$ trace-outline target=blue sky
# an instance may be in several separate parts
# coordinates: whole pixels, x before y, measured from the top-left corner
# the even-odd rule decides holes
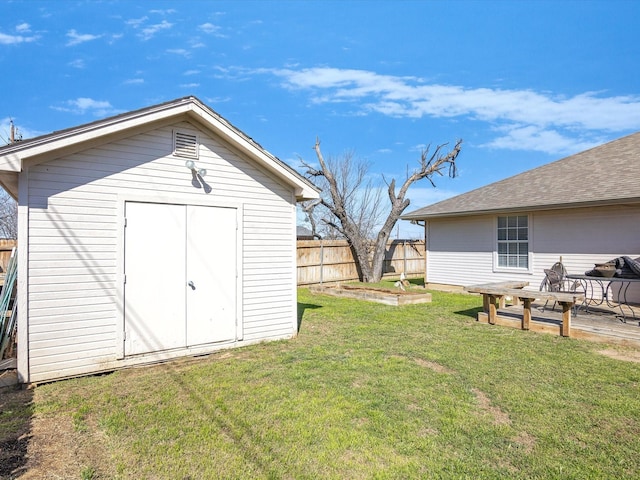
[[[412,203],[407,212],[640,130],[640,2],[619,0],[597,1],[335,1],[0,1],[0,145],[6,142],[12,118],[24,139],[185,96],[194,94],[282,160],[297,168],[301,157],[313,163],[315,138],[319,136],[325,156],[338,156],[349,150],[371,163],[371,173],[400,181],[417,165],[421,147],[464,139],[457,179],[437,178],[435,190],[426,182],[415,184],[409,192]],[[400,222],[401,236],[414,234],[406,222]]]

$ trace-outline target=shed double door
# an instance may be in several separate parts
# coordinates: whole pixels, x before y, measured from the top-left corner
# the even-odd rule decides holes
[[[230,341],[236,339],[236,238],[237,232],[236,209],[204,206],[125,202],[125,285],[124,289],[125,355],[144,354],[217,342]]]

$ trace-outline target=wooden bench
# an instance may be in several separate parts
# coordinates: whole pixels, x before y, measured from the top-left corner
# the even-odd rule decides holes
[[[526,290],[523,287],[513,288],[513,282],[499,282],[465,287],[465,291],[472,293],[478,293],[483,295],[483,307],[488,316],[488,321],[491,325],[496,323],[497,311],[496,302],[499,302],[500,308],[504,308],[504,297],[510,296],[515,299],[519,299],[523,304],[523,314],[520,327],[524,330],[529,330],[531,319],[531,304],[533,300],[553,301],[559,303],[562,307],[562,323],[560,333],[563,336],[570,336],[571,326],[571,310],[575,303],[584,299],[584,295],[577,293],[557,292],[553,292]]]
[[[471,292],[468,288],[474,288],[480,290],[486,287],[489,288],[521,289],[529,285],[529,281],[503,281],[501,282],[497,282],[486,284],[477,285],[469,287],[465,287],[465,291],[468,291],[472,293],[483,293],[480,291],[475,291]],[[483,308],[485,312],[489,312],[489,301],[487,295],[483,295]],[[499,308],[505,308],[505,297],[509,295],[500,296],[499,301]],[[519,300],[518,297],[513,297],[514,305],[517,305]]]

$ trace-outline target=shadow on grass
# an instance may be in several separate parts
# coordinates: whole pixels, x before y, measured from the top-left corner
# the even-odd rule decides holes
[[[301,327],[302,323],[302,319],[304,315],[304,312],[308,309],[315,309],[322,308],[320,305],[304,303],[298,302],[297,305],[297,331],[300,332]]]
[[[483,310],[482,307],[475,307],[477,308],[472,308],[464,310],[456,311],[453,313],[460,315],[466,316],[474,319],[475,320],[477,318],[477,314]]]
[[[0,478],[16,478],[26,471],[27,457],[27,449],[31,436],[31,426],[33,410],[33,390],[20,389],[16,387],[0,387],[0,419],[7,427],[0,436]]]

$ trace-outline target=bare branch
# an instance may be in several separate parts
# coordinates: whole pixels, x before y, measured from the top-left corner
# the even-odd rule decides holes
[[[0,238],[13,239],[17,239],[17,205],[15,200],[5,191],[0,188]]]
[[[348,152],[338,159],[325,159],[320,148],[320,142],[317,138],[314,148],[320,168],[316,168],[301,160],[302,164],[306,169],[306,175],[313,178],[317,186],[323,190],[322,199],[302,208],[309,215],[314,216],[317,208],[321,208],[328,213],[321,220],[332,233],[337,232],[346,238],[349,242],[361,279],[365,281],[377,281],[382,277],[382,273],[386,243],[401,214],[410,205],[410,200],[405,198],[410,185],[425,178],[435,187],[434,175],[443,176],[444,172],[454,178],[457,173],[455,162],[460,151],[462,142],[460,139],[450,152],[442,153],[447,144],[439,145],[430,155],[428,147],[421,152],[419,168],[408,176],[396,195],[396,179],[389,181],[382,175],[382,179],[387,187],[387,195],[390,202],[390,209],[385,213],[382,203],[383,191],[369,175],[369,165],[365,162],[354,158],[353,152]]]
[[[316,169],[306,162],[300,157],[299,156],[299,161],[300,161],[302,168],[303,166],[306,170],[305,175],[309,177],[315,177],[322,176],[324,175],[322,171]]]
[[[400,189],[398,198],[404,199],[408,189],[413,183],[422,179],[427,178],[435,188],[435,183],[432,178],[433,174],[443,175],[442,172],[444,169],[448,169],[448,175],[453,179],[457,174],[457,170],[455,162],[461,150],[462,140],[458,140],[453,149],[445,155],[440,155],[440,150],[449,144],[440,144],[428,159],[428,153],[429,147],[423,150],[421,154],[420,169],[415,171],[404,183]]]

